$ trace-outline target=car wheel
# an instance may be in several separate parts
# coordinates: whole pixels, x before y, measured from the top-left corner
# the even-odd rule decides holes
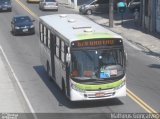
[[[44,11],[44,9],[45,11],[44,6],[40,6],[41,10]]]
[[[16,36],[16,32],[12,27],[12,33],[15,37]]]
[[[91,11],[90,9],[86,11],[86,13],[87,15],[91,15],[92,13],[92,9]]]
[[[35,34],[35,31],[34,31],[30,34],[33,35]]]
[[[41,6],[40,9],[41,11],[45,11],[44,10]]]
[[[10,7],[9,12],[12,12],[12,8],[11,9]]]
[[[82,15],[82,12],[79,11],[79,14]]]
[[[12,30],[12,33],[15,37],[16,35],[16,31],[14,30]]]
[[[39,9],[42,10],[40,6],[39,4]]]

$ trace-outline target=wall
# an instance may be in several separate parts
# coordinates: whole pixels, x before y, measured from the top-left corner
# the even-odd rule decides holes
[[[160,0],[142,0],[142,17],[141,21],[142,27],[145,31],[152,32],[156,32],[160,33]]]
[[[156,3],[156,32],[160,33],[160,0],[157,0]]]

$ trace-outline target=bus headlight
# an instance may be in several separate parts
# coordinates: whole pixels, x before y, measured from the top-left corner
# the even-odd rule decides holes
[[[125,81],[123,81],[120,85],[114,88],[114,90],[118,90],[119,89],[125,85]]]
[[[71,85],[72,89],[73,89],[79,92],[84,93],[85,93],[85,90],[79,89],[76,85],[72,83]]]
[[[30,28],[34,28],[34,25],[31,25]]]
[[[20,27],[16,26],[15,29],[20,29]]]

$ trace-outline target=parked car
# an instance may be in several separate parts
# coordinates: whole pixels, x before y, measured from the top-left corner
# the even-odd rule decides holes
[[[39,3],[41,1],[39,0],[27,0],[28,3]]]
[[[132,0],[128,5],[129,10],[132,12],[136,11],[135,10],[136,8],[139,12],[140,10],[140,6],[141,2],[140,1],[142,0]]]
[[[34,20],[30,20],[32,19],[28,16],[16,16],[12,18],[11,25],[13,35],[24,34],[34,34],[35,32],[35,28],[33,24]]]
[[[79,11],[81,14],[85,14],[89,15],[93,13],[99,13],[108,12],[109,10],[109,0],[90,0],[88,1],[84,4],[80,6]]]
[[[12,9],[11,0],[0,0],[0,11],[10,11],[11,13]]]
[[[58,2],[55,0],[40,0],[39,5],[39,9],[42,10],[54,10],[58,11]]]

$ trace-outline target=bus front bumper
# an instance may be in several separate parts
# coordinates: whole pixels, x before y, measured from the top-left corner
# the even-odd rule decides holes
[[[114,98],[126,96],[126,85],[124,85],[119,89],[114,89],[116,88],[106,90],[94,91],[90,91],[80,92],[75,90],[71,88],[70,91],[71,91],[70,96],[70,100],[73,101],[80,101],[95,100],[101,100],[105,99]]]

